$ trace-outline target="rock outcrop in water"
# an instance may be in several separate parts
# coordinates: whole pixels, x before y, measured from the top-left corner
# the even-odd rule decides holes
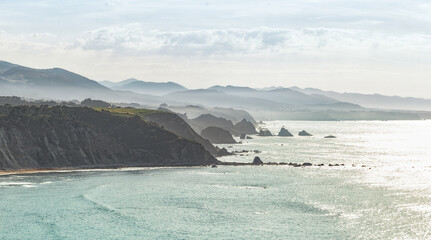
[[[332,139],[337,138],[335,136],[331,135],[323,137],[327,139]]]
[[[16,107],[0,106],[0,169],[45,168],[70,167],[99,167],[122,166],[179,166],[210,165],[218,162],[202,145],[180,137],[153,124],[147,123],[137,116],[125,117],[116,116],[104,111],[99,112],[89,108],[73,107],[34,107],[22,106]]]
[[[259,132],[259,136],[273,136],[271,132],[269,130],[265,129],[261,129]]]
[[[297,135],[302,136],[312,136],[312,135],[304,130],[298,133],[300,134]]]
[[[245,119],[243,119],[243,120],[239,122],[234,125],[234,130],[236,130],[238,132],[246,134],[257,134],[258,132],[256,130],[254,124],[250,122]]]
[[[293,133],[292,135],[288,130],[283,127],[282,127],[278,135],[278,136],[289,137],[293,137]]]
[[[201,132],[201,136],[206,139],[208,139],[211,143],[218,144],[230,144],[237,143],[233,138],[229,131],[225,130],[221,128],[215,127],[208,127]]]
[[[256,156],[253,161],[252,164],[255,165],[259,165],[263,164],[263,161],[257,156]]]

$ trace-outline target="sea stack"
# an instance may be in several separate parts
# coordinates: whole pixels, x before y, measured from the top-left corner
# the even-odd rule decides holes
[[[312,136],[312,135],[304,130],[298,133],[300,134],[297,135],[302,136]]]
[[[254,159],[252,164],[255,165],[262,165],[263,163],[261,159],[260,159],[257,155]]]
[[[271,132],[269,130],[265,129],[261,129],[259,132],[259,136],[273,136]]]
[[[283,127],[282,127],[278,135],[278,136],[289,137],[293,137],[293,133],[292,135],[288,130]]]

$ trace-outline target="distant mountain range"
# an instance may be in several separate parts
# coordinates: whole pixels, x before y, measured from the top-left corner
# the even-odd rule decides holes
[[[332,91],[324,91],[319,89],[311,88],[305,88],[291,87],[290,89],[307,94],[315,94],[328,97],[339,101],[346,102],[355,103],[367,108],[384,109],[409,110],[415,110],[419,111],[422,110],[431,111],[431,99],[416,98],[408,97],[390,96],[386,96],[378,94],[371,94],[349,93],[340,93]]]
[[[60,68],[46,69],[34,69],[6,62],[0,60],[0,96],[17,96],[36,99],[75,100],[82,100],[86,98],[92,98],[104,100],[112,102],[134,102],[143,104],[156,105],[164,101],[156,96],[149,96],[135,93],[119,91],[115,91],[83,76],[74,73]]]
[[[163,83],[157,82],[146,82],[132,78],[117,83],[108,81],[103,81],[99,83],[105,86],[117,90],[129,91],[143,94],[147,94],[160,96],[175,92],[188,90],[185,87],[173,82],[167,82]]]
[[[207,89],[188,89],[175,82],[147,82],[132,78],[119,82],[111,82],[107,81],[97,82],[88,78],[60,68],[46,69],[34,69],[6,62],[0,60],[0,96],[17,96],[36,99],[81,100],[88,98],[98,99],[113,103],[139,105],[151,108],[157,108],[160,104],[164,103],[172,109],[176,106],[185,106],[190,105],[224,109],[233,108],[249,112],[257,119],[333,120],[346,119],[355,119],[359,116],[361,120],[376,119],[397,119],[397,115],[391,110],[420,111],[431,111],[431,99],[405,98],[394,96],[372,95],[353,93],[341,93],[311,88],[304,89],[296,87],[287,88],[276,87],[256,89],[248,87],[229,86],[214,86]],[[398,116],[403,119],[422,119],[422,115],[415,113],[407,112]],[[352,114],[352,112],[365,112],[374,111],[374,114]],[[392,114],[385,114],[388,110]]]

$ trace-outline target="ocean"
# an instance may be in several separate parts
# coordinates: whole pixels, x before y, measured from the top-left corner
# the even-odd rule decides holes
[[[431,140],[431,121],[345,121],[335,122],[269,121],[263,125],[276,135],[283,125],[296,137],[255,137],[240,144],[221,145],[231,151],[249,151],[237,155],[219,158],[223,161],[250,162],[258,155],[264,162],[281,162],[325,164],[321,167],[292,167],[287,165],[196,167],[172,168],[129,168],[113,170],[99,170],[71,171],[0,176],[0,239],[238,239],[431,239]],[[303,129],[310,133],[313,137],[300,137],[296,134]],[[328,135],[336,135],[336,139],[324,139]]]

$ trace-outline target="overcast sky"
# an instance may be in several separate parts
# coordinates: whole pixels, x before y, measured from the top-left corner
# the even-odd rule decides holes
[[[215,0],[211,1],[185,0],[156,1],[134,0],[0,0],[0,59],[35,68],[61,67],[99,81],[104,80],[118,81],[133,77],[147,81],[174,81],[191,88],[203,88],[215,85],[233,85],[257,87],[282,86],[314,87],[329,90],[423,97],[431,98],[431,0],[275,0],[271,1],[243,0]]]

